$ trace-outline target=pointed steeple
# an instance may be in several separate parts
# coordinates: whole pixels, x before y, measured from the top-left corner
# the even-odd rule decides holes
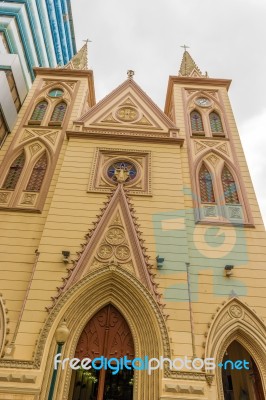
[[[83,47],[79,50],[77,54],[73,56],[73,57],[69,62],[64,68],[69,69],[73,69],[84,70],[88,69],[88,40],[86,40],[86,42]]]
[[[203,77],[207,77],[207,72],[204,76],[189,53],[186,49],[186,46],[185,49],[182,60],[179,72],[179,76],[190,77],[198,77],[202,78]]]

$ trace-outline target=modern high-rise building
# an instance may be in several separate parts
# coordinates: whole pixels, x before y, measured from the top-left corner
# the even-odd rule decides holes
[[[95,102],[93,72],[86,68],[86,44],[65,68],[34,68],[36,79],[21,109],[15,126],[0,151],[0,293],[0,400],[265,400],[266,396],[266,239],[264,227],[248,170],[228,95],[231,80],[212,78],[202,73],[186,50],[177,76],[170,76],[164,112],[158,108],[134,80],[134,71],[129,71],[125,81],[101,101]],[[150,361],[152,370],[145,369]],[[110,367],[105,370],[106,358]]]
[[[1,146],[7,134],[13,129],[18,113],[35,78],[33,67],[54,67],[67,64],[76,52],[75,40],[72,17],[70,0],[8,0],[0,2],[0,146]]]

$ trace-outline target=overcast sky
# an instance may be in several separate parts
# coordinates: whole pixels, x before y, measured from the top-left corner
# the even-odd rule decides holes
[[[126,79],[128,69],[135,70],[135,80],[163,110],[169,75],[177,75],[184,50],[180,46],[184,44],[190,46],[189,51],[202,72],[208,71],[210,77],[233,79],[230,91],[230,98],[260,206],[266,223],[266,103],[265,94],[266,54],[265,49],[266,27],[266,0],[260,0],[108,0],[72,0],[73,15],[77,46],[79,48],[84,44],[81,40],[89,38],[93,42],[89,44],[89,66],[94,72],[97,102]]]

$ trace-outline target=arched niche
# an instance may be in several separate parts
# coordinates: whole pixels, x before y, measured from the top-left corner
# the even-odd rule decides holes
[[[261,379],[261,383],[264,397],[266,393],[266,328],[262,320],[245,304],[237,298],[233,298],[227,302],[214,318],[209,330],[206,342],[205,357],[214,358],[217,364],[222,363],[226,354],[232,343],[237,342],[249,355],[254,362]],[[217,390],[217,399],[224,400],[223,382],[221,369],[217,368],[215,371],[215,379],[213,383]]]

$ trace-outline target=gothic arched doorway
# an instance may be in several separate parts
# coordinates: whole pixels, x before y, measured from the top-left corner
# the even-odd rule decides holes
[[[224,399],[227,400],[265,400],[260,374],[255,362],[245,348],[237,341],[233,341],[227,349],[222,362],[224,366],[222,372]],[[232,366],[237,360],[243,360],[247,361],[246,368],[238,369]],[[226,362],[226,368],[224,367]]]
[[[129,327],[126,321],[119,311],[113,306],[109,304],[94,315],[84,329],[79,339],[75,354],[75,357],[80,359],[87,358],[94,359],[103,356],[108,359],[113,358],[119,359],[125,356],[131,360],[134,358],[134,345],[132,335]],[[73,371],[69,400],[119,400],[132,400],[133,396],[133,371],[126,369],[120,370],[117,374],[113,375],[111,369],[91,369],[87,371],[83,370]],[[100,367],[100,362],[96,365]]]

